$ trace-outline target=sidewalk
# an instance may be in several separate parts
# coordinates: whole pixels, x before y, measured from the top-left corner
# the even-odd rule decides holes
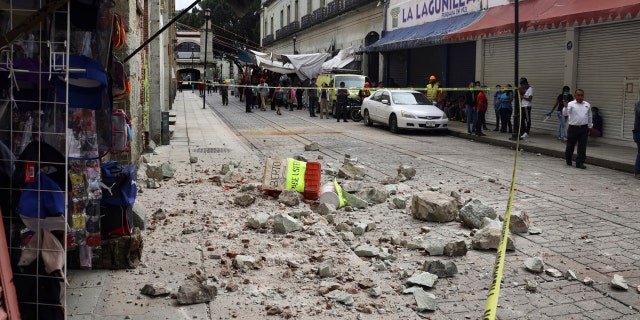
[[[590,138],[588,139],[586,164],[594,165],[626,172],[633,173],[635,160],[637,151],[634,142],[614,141],[604,138]],[[564,159],[564,155],[566,144],[558,140],[555,134],[550,133],[546,131],[541,131],[532,127],[529,138],[520,140],[521,150],[528,152],[541,154],[560,158]],[[516,141],[509,140],[512,134],[493,131],[495,124],[487,124],[488,130],[482,131],[487,135],[482,137],[467,133],[466,123],[458,121],[449,121],[449,133],[450,135],[495,145],[512,148],[516,147]],[[575,157],[576,151],[573,152]]]

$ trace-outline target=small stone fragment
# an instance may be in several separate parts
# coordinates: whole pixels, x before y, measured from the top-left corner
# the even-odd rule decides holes
[[[538,283],[534,280],[530,279],[526,279],[526,284],[525,289],[528,291],[533,293],[537,291],[537,289]]]
[[[531,257],[526,259],[524,263],[527,270],[537,273],[542,273],[544,270],[544,263],[542,258],[540,257]]]
[[[571,281],[576,280],[577,280],[577,277],[574,271],[570,270],[567,270],[564,275],[565,279],[567,279]]]
[[[583,279],[583,283],[588,286],[593,285],[594,282],[591,278],[587,277],[586,277]]]
[[[612,279],[610,283],[610,286],[615,289],[622,290],[628,290],[628,286],[626,280],[621,276],[617,274],[614,274]]]

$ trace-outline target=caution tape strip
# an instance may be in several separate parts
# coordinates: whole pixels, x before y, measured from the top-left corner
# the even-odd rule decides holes
[[[517,172],[518,161],[520,150],[520,138],[522,114],[524,112],[519,112],[518,124],[518,132],[515,133],[517,137],[516,148],[512,173],[510,189],[508,202],[504,220],[500,242],[497,251],[494,264],[494,268],[491,285],[488,294],[482,320],[494,320],[496,317],[502,279],[506,251],[508,240],[510,220],[514,195]],[[518,95],[518,101],[522,101],[519,93]],[[520,107],[520,102],[517,102]]]

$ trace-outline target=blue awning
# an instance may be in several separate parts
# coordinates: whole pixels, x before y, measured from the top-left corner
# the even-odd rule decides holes
[[[444,42],[443,37],[448,34],[455,32],[470,25],[485,14],[486,10],[480,11],[445,19],[434,21],[411,27],[403,28],[387,32],[383,31],[382,38],[376,42],[360,50],[364,52],[369,52],[390,51],[420,47]]]

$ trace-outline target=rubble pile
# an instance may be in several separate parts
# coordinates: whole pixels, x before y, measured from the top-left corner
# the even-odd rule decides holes
[[[368,168],[353,157],[347,155],[341,165],[322,163],[323,182],[336,178],[343,191],[345,206],[338,207],[305,199],[300,192],[288,189],[271,195],[261,189],[261,165],[234,161],[205,168],[193,163],[196,173],[191,180],[171,181],[176,169],[167,164],[157,166],[147,165],[145,180],[158,182],[153,186],[161,190],[169,183],[177,184],[173,197],[146,204],[153,214],[149,217],[147,235],[153,245],[147,248],[146,261],[156,279],[145,282],[139,291],[150,298],[170,294],[178,305],[226,302],[232,315],[242,309],[253,314],[290,318],[326,315],[332,317],[354,314],[392,315],[396,318],[415,318],[415,313],[428,313],[439,309],[438,303],[447,303],[449,296],[472,284],[484,294],[490,285],[495,255],[503,229],[503,222],[493,206],[469,197],[468,190],[432,185],[418,185],[413,179],[422,174],[408,164],[399,164],[396,176],[386,176],[375,182],[367,174]],[[544,281],[578,280],[581,276],[570,270],[559,270],[545,265],[541,257],[528,258],[516,252],[516,238],[511,234],[526,234],[534,236],[543,231],[533,226],[527,213],[520,209],[510,216],[507,260],[523,262],[506,275],[516,279],[512,284],[524,293],[535,294],[544,289]],[[616,275],[609,285],[617,290],[628,290],[623,278]],[[319,146],[312,144],[304,149],[313,153]]]

